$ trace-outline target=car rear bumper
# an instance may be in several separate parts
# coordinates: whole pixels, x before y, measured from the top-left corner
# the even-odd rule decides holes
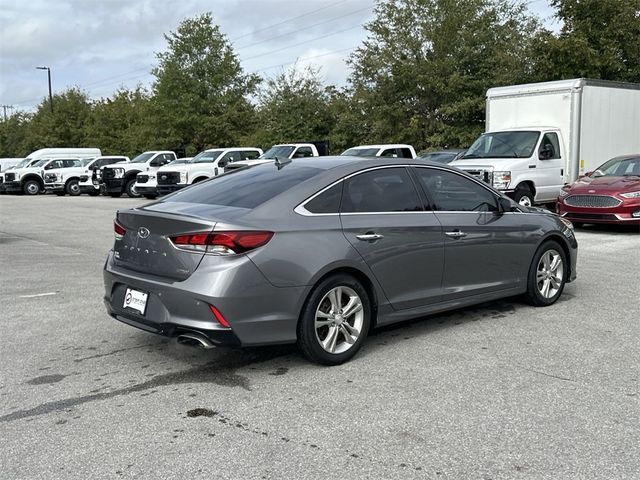
[[[181,282],[134,271],[115,265],[112,250],[108,255],[103,274],[105,289],[104,301],[109,315],[121,321],[150,332],[172,337],[184,332],[195,332],[204,335],[215,345],[226,346],[248,346],[292,343],[296,341],[296,326],[303,299],[307,292],[307,287],[278,288],[270,284],[248,257],[242,256],[220,260],[220,257],[205,256],[199,266],[189,278]],[[148,293],[146,310],[144,315],[123,306],[127,287]],[[209,305],[215,306],[229,324],[230,328],[223,327],[214,317]]]

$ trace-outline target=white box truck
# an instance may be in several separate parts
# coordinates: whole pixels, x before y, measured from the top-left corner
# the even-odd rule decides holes
[[[523,205],[554,202],[562,186],[573,181],[613,157],[624,154],[640,153],[640,84],[636,84],[584,79],[565,80],[494,88],[487,90],[486,109],[486,132],[478,138],[464,155],[450,164],[483,180],[509,195]]]

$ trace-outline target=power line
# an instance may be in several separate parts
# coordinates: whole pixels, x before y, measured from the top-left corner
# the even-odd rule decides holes
[[[287,63],[283,63],[266,67],[250,72],[251,73],[255,73],[264,72],[264,71],[279,67],[283,67],[288,66],[294,64],[299,61],[310,60],[327,56],[353,50],[357,47],[350,47],[348,48],[326,52],[322,54],[313,56],[303,57],[299,57],[294,60]]]
[[[340,1],[333,3],[317,9],[282,21],[277,23],[273,24],[267,26],[239,36],[231,40],[233,43],[237,40],[254,34],[289,22],[301,18],[311,15],[318,12],[335,6],[346,2],[348,0],[340,0]]]

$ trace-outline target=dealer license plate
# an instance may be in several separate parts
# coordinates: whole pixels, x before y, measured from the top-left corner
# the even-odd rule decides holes
[[[143,315],[145,313],[148,296],[148,294],[131,288],[127,288],[125,294],[123,307],[133,309],[139,312]]]

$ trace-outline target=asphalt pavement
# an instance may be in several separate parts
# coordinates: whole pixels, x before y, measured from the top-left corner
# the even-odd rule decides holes
[[[102,265],[113,240],[114,211],[146,203],[138,199],[97,197],[0,196],[0,479],[100,479],[104,478],[195,479],[583,479],[640,479],[640,234],[626,228],[594,227],[579,230],[578,280],[568,286],[557,305],[536,309],[515,298],[421,319],[371,333],[359,355],[345,365],[325,368],[308,363],[293,346],[238,350],[198,350],[124,325],[107,316],[103,304]]]

